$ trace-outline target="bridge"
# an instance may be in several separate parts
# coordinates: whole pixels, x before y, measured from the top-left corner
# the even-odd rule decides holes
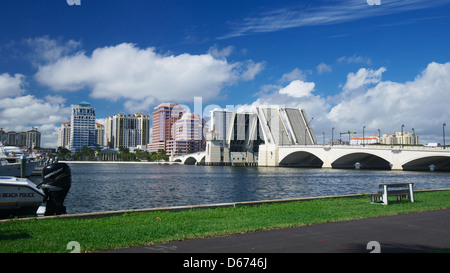
[[[206,152],[202,151],[204,152],[199,152],[182,155],[178,155],[173,157],[171,161],[175,162],[179,162],[186,165],[190,165],[203,164],[205,161]]]
[[[260,166],[290,166],[313,167],[332,168],[343,169],[347,168],[374,169],[401,170],[431,170],[450,171],[450,150],[439,147],[407,146],[394,146],[372,145],[361,146],[341,145],[329,146],[331,145],[291,145],[281,146],[269,145],[265,150],[261,144],[258,162]]]
[[[443,171],[450,171],[450,150],[439,147],[407,146],[394,146],[372,145],[361,146],[337,145],[276,145],[264,144],[260,145],[258,159],[258,166],[262,167],[266,166],[293,167],[311,167],[345,169],[347,168],[397,170],[411,170],[426,171],[430,170]],[[199,152],[180,156],[175,156],[172,161],[179,162],[188,165],[205,164],[206,152]]]

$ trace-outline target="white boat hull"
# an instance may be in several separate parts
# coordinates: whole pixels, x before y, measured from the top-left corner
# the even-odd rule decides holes
[[[0,165],[0,176],[10,176],[21,177],[21,164],[19,163],[9,163],[5,165]],[[26,176],[27,177],[31,176],[38,163],[37,161],[31,161],[26,163],[25,177]]]
[[[43,202],[45,196],[44,192],[36,187],[36,185],[26,178],[20,178],[8,176],[0,176],[0,216],[5,217],[21,215],[24,216],[35,216],[39,207]]]

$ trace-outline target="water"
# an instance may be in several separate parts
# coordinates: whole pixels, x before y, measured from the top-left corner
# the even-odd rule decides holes
[[[368,193],[377,191],[379,183],[396,183],[413,182],[415,190],[450,188],[450,173],[427,172],[389,171],[323,169],[310,168],[252,167],[233,167],[169,165],[131,164],[69,164],[72,172],[72,186],[65,200],[68,214],[79,213],[178,206],[222,203],[308,197]],[[32,177],[36,184],[41,181],[41,177]]]

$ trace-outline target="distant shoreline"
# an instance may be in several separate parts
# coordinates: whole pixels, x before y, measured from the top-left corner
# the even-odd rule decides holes
[[[178,162],[159,162],[151,161],[153,162],[147,161],[59,161],[60,163],[75,164],[143,164],[162,165],[179,165],[182,163]]]

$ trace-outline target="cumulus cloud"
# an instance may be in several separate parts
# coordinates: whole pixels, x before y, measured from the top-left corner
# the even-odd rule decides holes
[[[360,95],[348,97],[335,105],[327,114],[329,120],[343,128],[355,130],[365,125],[367,130],[375,132],[379,129],[386,133],[392,133],[400,131],[401,125],[405,125],[405,130],[411,131],[413,127],[422,140],[431,142],[433,138],[442,134],[442,124],[450,119],[450,114],[447,109],[450,96],[448,89],[450,85],[450,63],[441,64],[433,62],[428,65],[424,71],[413,80],[405,83],[401,83],[389,81],[380,81],[381,74],[385,69],[372,70],[360,69],[356,74],[350,73],[348,79],[354,82],[346,87],[359,87],[367,83],[377,83],[372,87],[366,87]]]
[[[338,133],[349,130],[356,131],[362,135],[362,127],[366,126],[365,131],[367,135],[374,134],[378,135],[378,128],[382,134],[392,134],[401,130],[401,125],[405,125],[404,130],[411,132],[413,127],[419,136],[419,141],[424,144],[428,142],[442,142],[442,124],[450,121],[450,114],[447,109],[450,96],[448,89],[450,85],[450,62],[443,64],[432,62],[417,76],[413,80],[406,82],[383,81],[381,76],[387,69],[383,67],[378,69],[361,68],[356,72],[347,73],[347,82],[337,97],[325,97],[315,93],[315,83],[299,80],[295,80],[284,86],[269,85],[263,86],[266,90],[259,92],[255,102],[238,107],[244,111],[250,111],[260,106],[298,107],[305,110],[309,117],[314,119],[312,126],[317,135],[324,131],[328,140],[331,136],[331,128],[335,127],[335,138]]]
[[[23,88],[25,76],[21,74],[16,74],[12,76],[7,73],[2,73],[4,74],[0,74],[0,98],[11,97],[15,96],[20,95],[26,91]]]
[[[244,112],[255,111],[256,107],[265,107],[269,106],[278,107],[288,107],[304,109],[309,117],[314,117],[314,122],[315,128],[324,128],[330,125],[329,121],[326,116],[326,114],[331,107],[327,101],[327,99],[315,94],[314,95],[315,82],[307,82],[300,80],[293,80],[285,86],[271,85],[266,85],[261,88],[268,89],[258,93],[259,97],[252,103],[243,105],[239,105],[238,110]],[[298,73],[292,73],[291,75],[295,74],[299,76],[304,74]],[[294,71],[298,72],[301,70],[296,70]],[[288,77],[284,77],[283,81]]]
[[[279,90],[280,95],[281,94],[285,94],[295,98],[300,98],[310,96],[312,91],[314,90],[315,84],[312,82],[304,82],[300,80],[296,80],[294,81],[293,81],[287,86]]]
[[[13,131],[26,131],[31,129],[31,127],[37,127],[41,134],[41,147],[55,147],[57,139],[57,129],[62,122],[66,122],[71,113],[71,109],[63,104],[65,100],[57,96],[48,96],[44,99],[39,99],[32,95],[26,95],[10,98],[4,98],[0,100],[0,123],[4,130]]]
[[[349,73],[347,76],[347,81],[345,85],[344,86],[344,90],[353,90],[364,86],[370,84],[375,84],[381,81],[381,79],[382,73],[386,71],[386,68],[382,67],[377,70],[362,68],[357,71],[357,73]]]
[[[143,107],[150,107],[153,103],[161,101],[176,101],[181,103],[189,101],[196,96],[202,97],[204,101],[208,101],[218,96],[220,92],[225,86],[234,84],[241,79],[249,80],[262,70],[264,65],[250,61],[246,63],[230,63],[224,58],[216,58],[210,54],[197,55],[185,54],[167,56],[156,53],[154,48],[140,49],[133,44],[123,43],[119,45],[95,49],[90,57],[84,52],[62,58],[53,63],[41,66],[35,76],[38,81],[56,91],[76,91],[84,88],[91,90],[91,96],[95,98],[114,100],[121,98],[127,100],[126,105],[134,105],[139,104]],[[217,56],[219,51],[214,50]],[[220,52],[224,55],[229,53]]]

